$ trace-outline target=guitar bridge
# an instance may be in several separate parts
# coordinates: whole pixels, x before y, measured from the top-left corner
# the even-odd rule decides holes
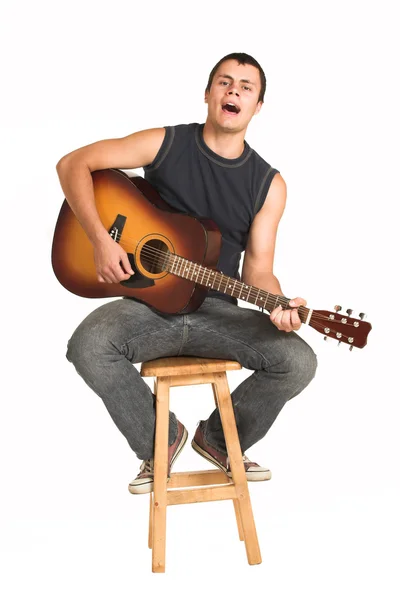
[[[120,241],[122,234],[126,221],[126,216],[119,214],[118,214],[113,224],[109,230],[109,234],[112,238],[112,239],[118,243]]]

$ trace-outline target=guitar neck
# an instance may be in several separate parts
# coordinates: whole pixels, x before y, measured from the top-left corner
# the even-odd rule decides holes
[[[283,309],[291,308],[289,305],[290,299],[283,296],[273,294],[262,289],[245,283],[214,270],[206,268],[198,264],[177,255],[170,254],[167,260],[165,267],[169,272],[183,278],[197,283],[203,286],[222,293],[253,304],[270,312],[272,312],[277,306],[281,305]],[[308,324],[310,321],[312,310],[302,306],[298,310],[299,317],[302,322]]]

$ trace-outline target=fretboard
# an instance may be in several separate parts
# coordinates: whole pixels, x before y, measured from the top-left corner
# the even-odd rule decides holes
[[[205,267],[174,254],[170,254],[164,266],[169,272],[178,276],[195,282],[203,286],[219,292],[253,304],[270,312],[272,312],[277,306],[281,305],[283,309],[291,308],[289,305],[290,299],[282,296],[276,295],[228,276],[222,273]],[[301,321],[305,324],[308,320],[310,310],[305,307],[299,307],[298,312]]]

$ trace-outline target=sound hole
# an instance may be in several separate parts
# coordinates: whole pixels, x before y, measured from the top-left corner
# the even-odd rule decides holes
[[[163,272],[166,268],[169,252],[167,245],[162,241],[158,239],[154,239],[145,243],[141,250],[140,259],[143,266],[148,272],[156,274]]]

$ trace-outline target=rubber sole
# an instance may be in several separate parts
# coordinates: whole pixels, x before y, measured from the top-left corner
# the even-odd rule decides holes
[[[213,457],[203,449],[192,439],[191,445],[194,450],[204,458],[224,472],[229,478],[232,478],[232,474],[225,468]],[[256,472],[246,471],[246,477],[247,481],[263,481],[271,479],[271,470],[261,471]]]

